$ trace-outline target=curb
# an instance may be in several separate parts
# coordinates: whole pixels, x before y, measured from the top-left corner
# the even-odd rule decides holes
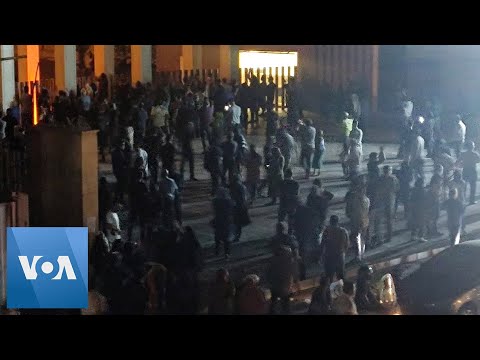
[[[406,255],[396,258],[380,262],[375,264],[371,264],[372,268],[376,271],[383,269],[392,267],[407,263],[410,263],[431,258],[449,247],[441,247],[437,248],[431,249],[417,253]],[[315,277],[300,282],[299,285],[300,285],[297,293],[312,289],[318,286],[321,277]],[[356,266],[346,271],[345,278],[351,278],[356,276],[359,267]],[[270,289],[265,289],[265,292],[267,300],[271,299]]]

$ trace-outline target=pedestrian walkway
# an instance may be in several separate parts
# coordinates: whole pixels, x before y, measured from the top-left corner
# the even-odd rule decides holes
[[[202,149],[200,140],[195,140],[193,146],[195,157],[195,177],[200,180],[196,182],[187,181],[182,195],[184,223],[193,227],[205,252],[207,260],[206,268],[202,275],[205,280],[211,278],[211,273],[220,267],[228,267],[236,279],[251,273],[257,273],[264,280],[265,270],[271,255],[268,243],[274,233],[277,220],[278,206],[265,206],[269,199],[258,199],[249,212],[253,223],[243,229],[241,242],[232,244],[232,257],[227,261],[221,256],[214,256],[214,237],[213,230],[209,224],[213,216],[211,204],[209,175],[203,167]],[[338,142],[326,142],[325,164],[320,177],[326,189],[335,194],[329,213],[339,216],[341,224],[348,225],[345,213],[344,197],[349,187],[349,182],[342,179],[342,170],[338,159],[343,145]],[[446,242],[446,236],[428,243],[410,243],[410,233],[406,231],[406,224],[404,220],[397,220],[394,227],[394,235],[391,242],[366,252],[365,260],[369,262],[378,262],[388,257],[404,255],[430,248],[437,242]],[[382,144],[387,159],[385,163],[397,168],[400,162],[396,158],[398,144],[364,143],[363,150],[364,161],[361,169],[366,172],[366,160],[370,152],[378,150]],[[303,168],[296,166],[299,158],[294,156],[292,160],[294,177],[300,184],[300,198],[304,202],[309,192],[313,178],[305,180]],[[263,148],[265,139],[264,131],[261,127],[248,132],[247,141],[256,145],[261,153]],[[320,122],[320,127],[334,139],[339,135],[338,127],[333,123]],[[99,163],[99,174],[106,176],[109,182],[115,181],[111,171],[111,163]],[[468,222],[475,221],[472,216],[478,212],[478,204],[467,208],[467,231],[470,227]],[[314,264],[307,269],[307,277],[311,278],[319,275],[322,269],[318,264]],[[428,181],[432,171],[432,161],[427,159],[425,171]],[[127,227],[127,212],[120,213],[123,230]],[[439,223],[439,228],[444,229],[445,216],[443,213]],[[398,219],[403,218],[403,210],[400,206]],[[184,178],[189,179],[188,168]],[[313,113],[307,116],[315,119]],[[364,137],[369,138],[368,131]],[[138,228],[133,235],[137,236]],[[473,232],[471,236],[478,235]]]

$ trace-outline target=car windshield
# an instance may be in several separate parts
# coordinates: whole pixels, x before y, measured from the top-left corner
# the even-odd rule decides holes
[[[402,287],[409,297],[427,303],[454,298],[480,284],[480,241],[478,244],[466,246],[466,244],[447,249],[421,266],[419,270],[415,272],[405,279]]]

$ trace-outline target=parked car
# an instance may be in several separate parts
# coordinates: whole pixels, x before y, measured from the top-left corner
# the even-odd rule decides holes
[[[480,314],[480,240],[472,240],[446,249],[421,265],[418,269],[402,280],[397,283],[398,301],[403,315],[437,315],[442,314],[475,315]]]

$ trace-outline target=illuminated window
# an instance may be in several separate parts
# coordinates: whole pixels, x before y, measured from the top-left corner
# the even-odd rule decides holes
[[[239,51],[239,67],[242,69],[241,74],[241,81],[245,82],[245,69],[251,69],[254,75],[260,75],[273,76],[276,82],[277,75],[278,77],[278,86],[282,86],[282,66],[284,71],[283,76],[286,83],[288,80],[287,78],[290,70],[290,76],[295,76],[295,68],[298,64],[298,52],[280,52],[258,51]],[[277,67],[278,69],[278,74],[277,73]]]

